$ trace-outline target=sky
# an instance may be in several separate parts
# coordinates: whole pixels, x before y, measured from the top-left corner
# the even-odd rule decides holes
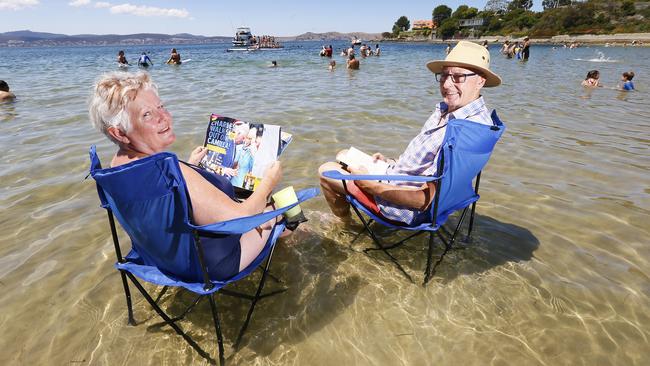
[[[394,23],[403,14],[411,21],[431,18],[431,13],[436,6],[444,4],[455,10],[461,4],[472,6],[482,10],[488,0],[445,0],[438,2],[419,0],[388,1],[384,0],[333,0],[312,2],[308,0],[258,0],[236,1],[211,0],[189,1],[157,0],[112,0],[106,1],[84,0],[0,0],[0,33],[9,31],[26,30],[72,35],[79,34],[188,33],[207,36],[232,36],[238,26],[251,26],[252,33],[260,35],[293,36],[308,32],[322,33],[331,31],[379,33],[391,30]],[[535,0],[533,10],[541,11],[541,0]]]

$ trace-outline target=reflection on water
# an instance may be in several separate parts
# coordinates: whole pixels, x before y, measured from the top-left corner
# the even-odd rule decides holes
[[[508,127],[484,173],[473,240],[446,254],[428,287],[410,284],[382,253],[362,254],[373,243],[365,236],[356,237],[361,225],[345,226],[332,217],[322,197],[308,202],[304,208],[310,221],[277,247],[272,270],[284,283],[268,282],[269,288],[288,286],[287,293],[260,301],[241,350],[234,355],[230,347],[247,309],[246,303],[220,296],[227,355],[232,364],[469,364],[648,364],[650,251],[647,242],[650,214],[650,136],[647,83],[649,48],[596,47],[568,49],[534,46],[528,63],[502,58],[493,46],[493,69],[505,79],[501,87],[483,90],[488,106],[496,108]],[[119,277],[113,268],[114,256],[105,215],[99,207],[94,186],[87,176],[87,148],[94,143],[103,159],[108,159],[115,147],[89,126],[85,102],[93,82],[102,72],[115,70],[116,47],[3,49],[3,55],[12,61],[2,68],[18,100],[0,106],[0,222],[4,229],[0,234],[0,322],[8,336],[0,337],[0,364],[205,364],[204,360],[168,327],[160,327],[158,318],[138,295],[134,295],[137,327],[126,326],[126,308]],[[193,61],[178,67],[164,65],[170,47],[144,46],[156,64],[150,71],[174,117],[178,139],[172,150],[184,157],[201,142],[211,112],[254,121],[282,124],[295,138],[283,156],[285,176],[282,184],[299,188],[317,185],[316,168],[340,149],[352,146],[396,157],[418,131],[440,97],[433,77],[424,66],[427,60],[443,57],[445,46],[382,44],[383,56],[361,59],[361,70],[347,71],[343,57],[335,56],[337,68],[331,73],[317,43],[294,43],[275,53],[226,54],[226,44],[179,47],[182,57]],[[208,305],[203,303],[181,324],[209,351],[216,352]],[[421,237],[394,253],[418,283],[426,262],[426,238]],[[163,307],[177,312],[192,301],[192,295],[173,291],[163,297]],[[634,70],[637,92],[625,93],[613,90],[623,71]],[[579,85],[587,71],[598,67],[604,88],[586,90]],[[134,46],[124,50],[132,60],[144,49]],[[278,60],[279,68],[267,68],[270,60]],[[346,45],[334,43],[335,55]],[[253,287],[253,282],[241,284],[244,291]],[[594,59],[618,62],[586,63]]]

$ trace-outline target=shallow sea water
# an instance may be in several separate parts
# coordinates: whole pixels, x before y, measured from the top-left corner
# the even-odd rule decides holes
[[[498,46],[492,46],[492,68],[504,78],[503,86],[483,90],[488,105],[498,111],[507,128],[483,174],[473,242],[447,254],[427,287],[409,283],[382,253],[363,254],[362,250],[373,245],[366,235],[353,240],[362,226],[346,227],[333,219],[322,196],[303,205],[310,221],[277,248],[271,269],[290,288],[286,293],[259,302],[240,351],[234,354],[231,346],[248,307],[244,302],[220,296],[227,357],[231,364],[282,365],[522,365],[647,365],[650,361],[650,245],[650,129],[648,48],[589,47],[572,50],[533,45],[530,62],[522,63],[498,56]],[[139,294],[134,294],[137,327],[127,326],[126,306],[104,211],[99,207],[94,184],[87,176],[89,145],[96,144],[101,157],[107,163],[116,148],[88,123],[86,101],[94,80],[105,71],[117,70],[114,60],[119,47],[4,49],[0,75],[19,97],[15,102],[0,104],[0,296],[0,365],[167,365],[207,363],[170,328],[160,326],[158,318]],[[171,46],[125,47],[127,58],[134,63],[142,50],[147,50],[156,64],[150,71],[175,121],[177,140],[171,150],[185,158],[193,146],[201,144],[210,112],[247,120],[280,124],[295,137],[282,158],[285,174],[282,185],[317,186],[316,168],[340,149],[352,146],[396,157],[418,131],[440,98],[433,75],[423,66],[427,60],[444,57],[444,45],[382,43],[383,55],[361,60],[361,70],[349,72],[338,55],[336,71],[327,71],[327,60],[319,57],[320,43],[290,43],[284,50],[245,54],[225,53],[225,44],[177,47],[188,63],[178,67],[163,65]],[[204,302],[181,323],[211,354],[216,352],[209,306]],[[637,92],[625,93],[606,88],[587,91],[579,85],[589,69],[599,69],[605,86],[614,86],[623,71],[634,70]],[[424,237],[394,253],[419,283],[426,260]],[[186,292],[172,292],[163,298],[164,307],[178,311],[193,300]],[[251,290],[251,281],[236,287]],[[266,67],[277,59],[279,68]]]

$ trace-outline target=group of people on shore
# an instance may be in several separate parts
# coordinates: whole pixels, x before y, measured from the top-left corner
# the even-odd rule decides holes
[[[146,68],[155,64],[153,62],[146,52],[142,52],[138,59],[137,66]],[[177,52],[176,48],[172,48],[169,59],[164,63],[171,64],[180,65],[182,62],[180,53]],[[119,50],[117,57],[117,61],[119,66],[130,66],[125,54],[124,50]]]
[[[635,75],[633,71],[627,71],[622,73],[620,81],[615,89],[623,91],[630,91],[635,90],[634,84],[632,80]],[[591,88],[596,87],[601,87],[605,86],[600,83],[600,72],[597,70],[590,70],[587,74],[585,78],[582,82],[582,86]]]

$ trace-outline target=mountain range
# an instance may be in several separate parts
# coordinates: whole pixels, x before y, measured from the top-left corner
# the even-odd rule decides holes
[[[75,35],[70,35],[40,32],[34,32],[27,30],[0,33],[0,47],[60,46],[108,45],[130,45],[153,44],[196,44],[229,42],[233,38],[229,36],[203,36],[184,33],[171,35],[152,33],[141,33],[125,35],[110,34],[106,35],[83,34]],[[381,39],[381,33],[364,33],[360,32],[346,33],[333,32],[321,33],[308,32],[297,36],[287,37],[275,37],[280,41],[326,41],[349,40],[356,38],[372,41]]]

